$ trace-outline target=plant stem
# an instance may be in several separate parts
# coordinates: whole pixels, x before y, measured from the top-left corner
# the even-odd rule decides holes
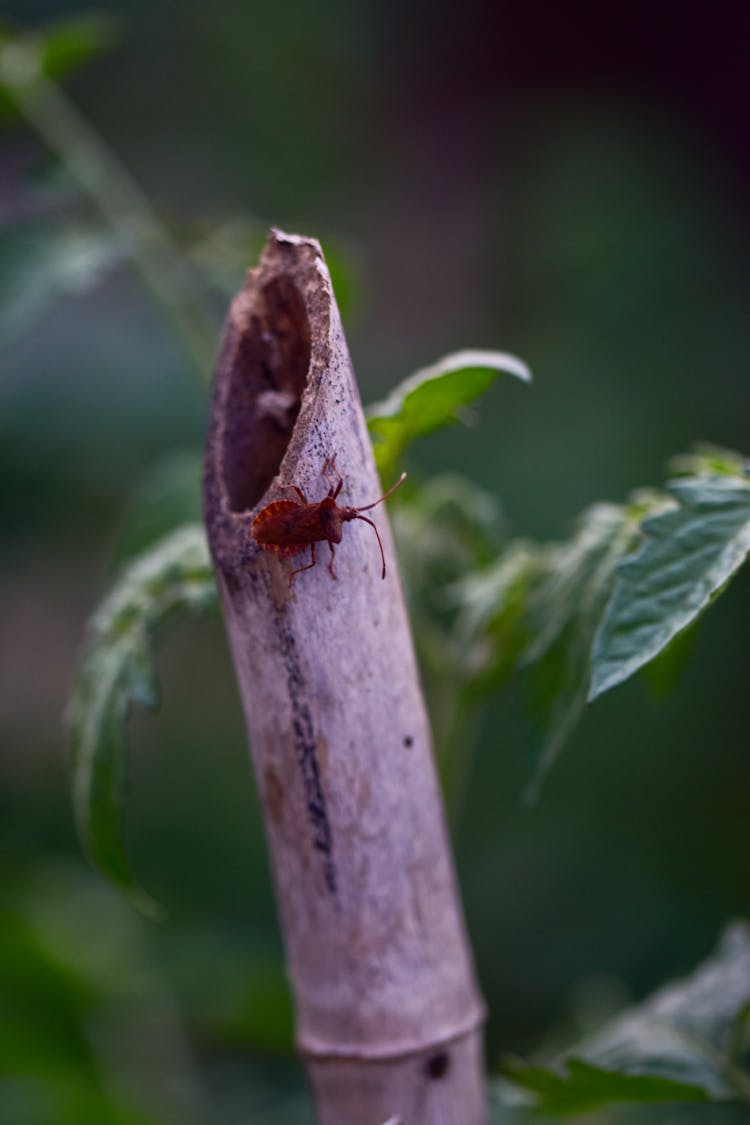
[[[349,526],[336,555],[336,582],[323,564],[287,584],[294,562],[263,551],[247,536],[251,517],[279,495],[278,481],[301,486],[314,501],[321,494],[321,464],[335,451],[345,480],[347,503],[379,494],[372,450],[327,269],[317,242],[274,231],[261,260],[230,309],[216,378],[205,472],[206,522],[264,810],[297,1020],[297,1036],[315,1092],[320,1125],[397,1121],[404,1125],[483,1125],[486,1119],[481,1064],[482,1002],[475,983],[432,754],[431,740],[387,517],[382,505],[375,513],[387,562],[387,579],[381,582],[380,561],[370,542]]]
[[[208,380],[215,358],[217,330],[216,318],[199,287],[186,272],[182,255],[157,217],[148,200],[113,152],[109,149],[56,84],[43,73],[33,48],[16,41],[0,47],[0,74],[3,84],[20,112],[63,163],[119,239],[148,289],[167,315],[202,380]]]

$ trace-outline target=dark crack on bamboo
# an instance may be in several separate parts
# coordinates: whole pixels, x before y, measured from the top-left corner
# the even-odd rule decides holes
[[[333,837],[321,775],[318,750],[311,708],[305,697],[304,682],[300,667],[294,636],[279,614],[279,624],[282,657],[287,677],[287,686],[291,702],[295,749],[306,798],[308,816],[313,830],[313,846],[323,857],[324,883],[331,895],[335,895],[337,890],[336,871],[333,855]]]

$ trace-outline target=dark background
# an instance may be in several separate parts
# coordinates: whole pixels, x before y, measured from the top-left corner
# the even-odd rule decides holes
[[[414,368],[460,346],[498,347],[524,356],[536,375],[531,390],[501,382],[481,405],[478,429],[446,431],[417,448],[413,461],[425,474],[451,467],[497,495],[517,532],[545,539],[562,537],[585,505],[663,481],[666,458],[703,439],[748,451],[747,319],[750,151],[747,6],[562,6],[298,3],[138,1],[119,8],[121,44],[67,82],[72,97],[163,213],[201,222],[239,215],[319,237],[345,259],[353,290],[344,318],[365,401],[374,401]],[[269,877],[236,693],[219,622],[183,623],[168,635],[161,657],[165,702],[160,717],[136,719],[128,835],[140,878],[171,911],[158,929],[133,921],[80,860],[69,809],[61,715],[86,617],[107,586],[117,525],[140,477],[164,454],[201,445],[207,401],[168,330],[131,274],[121,270],[91,296],[58,304],[0,362],[0,495],[2,518],[0,691],[2,862],[7,901],[56,963],[70,928],[69,975],[115,933],[123,935],[133,970],[112,959],[128,996],[142,982],[137,1020],[167,1020],[174,1043],[175,1088],[200,1118],[200,1084],[223,1123],[284,1104],[274,1121],[297,1121],[299,1074],[289,1055],[290,1019]],[[677,692],[658,706],[636,682],[597,703],[570,741],[535,810],[522,808],[523,758],[502,704],[489,715],[456,850],[469,924],[490,1009],[489,1060],[563,1037],[705,957],[728,918],[750,914],[745,637],[750,585],[743,575],[708,614]],[[185,1120],[135,1057],[121,1083],[145,1120]],[[36,153],[37,143],[23,126],[8,124],[3,139],[6,212],[14,206],[16,169]],[[6,4],[6,17],[23,26],[76,11],[70,4]],[[58,1037],[42,983],[34,1004],[53,1061]]]

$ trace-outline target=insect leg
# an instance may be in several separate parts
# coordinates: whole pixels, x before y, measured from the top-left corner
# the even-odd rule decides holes
[[[334,490],[334,485],[329,475],[329,469],[332,465],[331,459],[327,457],[324,462],[321,473],[328,487],[328,497],[332,497],[335,495]],[[335,461],[335,455],[333,460]]]
[[[296,569],[289,574],[288,582],[289,588],[291,588],[294,578],[297,574],[312,568],[316,565],[316,544],[314,541],[311,545],[311,562],[305,566]]]
[[[330,461],[329,468],[331,470],[335,473],[338,479],[338,483],[332,493],[332,498],[336,498],[339,494],[343,486],[344,481],[336,466],[336,455],[335,453]]]
[[[304,492],[297,486],[293,484],[281,484],[281,483],[277,486],[282,489],[291,490],[295,491],[303,504],[307,504],[308,502]]]
[[[334,570],[334,565],[335,551],[333,542],[328,540],[331,556],[328,566],[329,572],[332,578],[336,579],[337,577]]]

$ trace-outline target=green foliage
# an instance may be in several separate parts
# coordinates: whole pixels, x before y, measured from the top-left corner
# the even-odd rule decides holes
[[[707,448],[675,460],[668,493],[639,496],[627,504],[594,504],[579,517],[569,541],[547,546],[508,536],[495,500],[460,477],[438,477],[397,498],[392,511],[435,726],[442,777],[454,810],[466,784],[474,732],[484,699],[511,680],[521,688],[534,790],[579,720],[586,702],[644,668],[658,692],[668,691],[682,667],[696,620],[742,564],[750,547],[750,486],[745,458],[730,451]],[[60,297],[87,292],[128,254],[192,345],[201,371],[207,370],[214,345],[213,300],[232,294],[259,248],[261,225],[250,217],[181,232],[174,221],[165,226],[49,83],[109,44],[110,24],[97,18],[62,23],[25,37],[0,36],[0,93],[7,108],[19,108],[77,173],[79,193],[72,202],[97,205],[106,222],[31,217],[0,235],[0,347],[11,344]],[[147,914],[158,910],[133,877],[123,840],[122,813],[128,715],[136,705],[155,710],[159,697],[153,646],[158,626],[179,613],[214,607],[216,591],[199,513],[199,457],[183,454],[158,467],[121,521],[113,554],[129,566],[93,619],[70,713],[76,822],[85,846],[96,864]],[[13,1120],[145,1124],[160,1118],[136,1096],[110,1096],[116,1076],[89,1031],[93,1018],[118,1040],[148,1035],[151,1013],[132,1015],[140,968],[127,958],[139,940],[116,916],[71,894],[75,916],[52,928],[17,905],[2,917],[3,1014],[0,1057],[20,1077],[3,1092]],[[508,1062],[504,1073],[521,1105],[550,1114],[583,1113],[615,1103],[750,1102],[747,1031],[750,1008],[750,933],[738,925],[693,977],[662,991],[547,1067]],[[498,352],[465,351],[450,355],[408,379],[367,415],[379,469],[388,484],[413,441],[461,418],[501,371],[530,380],[522,361]],[[209,1016],[203,1026],[230,1040],[284,1052],[292,1039],[289,997],[278,963],[213,945],[193,1000]],[[328,254],[340,303],[346,303],[353,284],[345,255]],[[42,1025],[27,1000],[42,993],[47,1007]],[[101,943],[113,931],[128,938],[112,952]],[[185,262],[195,270],[180,292]]]
[[[642,513],[662,501],[654,495],[630,505],[595,505],[581,516],[570,541],[545,547],[523,540],[509,540],[500,551],[492,550],[487,534],[491,499],[460,478],[437,478],[394,507],[393,514],[419,650],[427,675],[440,749],[452,729],[456,737],[456,753],[466,754],[466,726],[471,708],[513,676],[520,681],[533,795],[584,709],[591,671],[591,644],[614,584],[617,565],[636,540]],[[494,509],[494,543],[501,539],[499,516]]]
[[[150,549],[153,544],[183,524],[199,524],[201,520],[201,493],[202,459],[198,452],[187,450],[172,453],[159,461],[147,471],[135,487],[117,524],[111,553],[114,564],[119,567]]]
[[[434,364],[415,373],[398,386],[386,400],[367,409],[368,425],[375,444],[375,457],[382,478],[388,478],[394,474],[408,447],[416,438],[426,435],[445,425],[467,417],[467,407],[491,386],[499,373],[509,373],[529,383],[531,375],[525,364],[515,356],[493,351],[469,350],[447,355]]]
[[[625,1012],[593,1037],[569,1051],[552,1067],[527,1067],[513,1060],[503,1068],[508,1080],[534,1095],[534,1107],[552,1113],[570,1112],[618,1101],[750,1101],[750,1059],[745,1032],[750,1001],[750,926],[737,922],[725,932],[715,952],[689,977],[664,988],[643,1003]]]
[[[654,1075],[627,1074],[601,1068],[575,1058],[565,1061],[563,1074],[510,1061],[505,1064],[504,1071],[509,1079],[536,1097],[535,1108],[550,1114],[584,1113],[614,1102],[639,1102],[652,1103],[688,1101],[707,1101],[708,1097],[700,1086]]]
[[[684,664],[699,618],[741,565],[750,546],[750,489],[745,458],[730,451],[705,448],[675,460],[669,493],[586,509],[567,542],[549,546],[509,537],[496,500],[460,477],[438,477],[394,498],[394,520],[449,802],[465,783],[476,719],[490,693],[512,682],[524,703],[532,769],[537,783],[581,717],[588,688],[593,698],[641,669],[659,694],[669,691]],[[201,1102],[174,1061],[184,1050],[162,997],[149,1006],[142,929],[118,903],[57,877],[23,895],[12,892],[0,919],[0,1071],[14,1075],[3,1081],[1,1114],[13,1121],[133,1124],[190,1118],[187,1107],[166,1105],[170,1090],[185,1090],[193,1107]],[[22,113],[77,175],[76,214],[33,216],[24,202],[21,223],[0,233],[0,349],[12,344],[60,298],[86,293],[129,254],[173,318],[204,333],[197,364],[205,375],[210,367],[219,301],[234,292],[261,244],[263,224],[248,216],[202,227],[156,216],[103,147],[79,124],[53,83],[112,42],[110,18],[96,16],[59,22],[25,35],[0,34],[0,110]],[[134,881],[121,840],[127,718],[134,706],[155,707],[158,699],[153,640],[162,621],[215,604],[216,594],[202,532],[191,524],[199,518],[199,457],[187,453],[158,466],[121,520],[112,554],[117,564],[129,564],[92,624],[71,714],[76,820],[96,863],[144,909],[155,909]],[[551,1114],[577,1113],[618,1102],[707,1101],[750,1100],[746,1027],[750,1013],[750,936],[738,926],[697,973],[622,1016],[549,1069],[510,1062],[505,1069],[526,1103]],[[283,1052],[292,1040],[289,998],[278,958],[249,953],[244,937],[233,947],[199,936],[205,962],[185,955],[182,981],[205,1017],[200,1032]],[[393,478],[412,441],[462,417],[502,370],[528,381],[522,362],[498,353],[460,352],[411,377],[369,416],[384,483]],[[586,309],[609,347],[621,319],[634,339],[627,292],[655,308],[642,278],[657,277],[656,290],[670,291],[651,258],[673,266],[688,238],[661,215],[645,237],[638,206],[622,240],[632,284],[601,285],[601,233],[616,230],[608,215],[585,208],[585,223],[572,239],[567,199],[558,244],[544,236],[544,284],[570,253],[591,277]],[[345,312],[354,283],[350,258],[326,247],[339,303]],[[680,270],[684,275],[721,294],[711,271]],[[201,329],[191,297],[196,291],[208,299]],[[667,229],[669,253],[652,254],[656,236]],[[87,218],[83,203],[102,212],[96,223]],[[616,188],[632,184],[615,169]]]
[[[643,666],[642,673],[643,681],[652,697],[657,701],[666,701],[676,690],[694,649],[697,635],[697,626],[693,625],[678,633],[669,644],[648,663]]]
[[[0,1100],[0,1120],[10,1125],[150,1125],[177,1120],[196,1121],[190,1102],[198,1101],[184,1042],[162,983],[150,966],[147,936],[139,919],[101,883],[80,870],[50,865],[7,882],[0,918],[0,995],[3,999],[0,1026],[0,1072],[3,1076]]]
[[[591,666],[591,643],[614,584],[617,564],[636,538],[639,520],[632,507],[598,504],[581,515],[570,541],[546,547],[515,539],[489,568],[467,575],[456,589],[462,612],[460,632],[466,645],[480,657],[473,667],[479,689],[498,687],[513,675],[520,681],[517,693],[523,704],[531,782],[529,796],[535,796],[545,773],[568,738],[585,705]]]
[[[465,573],[489,566],[497,556],[505,535],[500,509],[494,497],[457,474],[442,474],[423,482],[412,482],[412,486],[393,506],[393,521],[409,595],[417,610],[432,618],[446,621],[455,617],[456,607],[452,587]]]
[[[406,577],[412,615],[438,733],[438,749],[454,741],[464,754],[471,712],[487,694],[513,679],[523,712],[530,780],[528,796],[537,797],[543,778],[582,715],[587,700],[644,666],[655,694],[663,695],[673,688],[687,658],[693,635],[680,636],[743,561],[750,546],[750,485],[743,474],[744,460],[739,454],[704,448],[678,462],[703,474],[673,481],[666,492],[640,491],[624,505],[598,504],[583,512],[569,541],[548,546],[503,536],[496,508],[492,547],[486,536],[491,500],[459,477],[438,478],[393,505],[393,518]],[[443,422],[452,415],[447,406],[450,385],[439,388]],[[636,555],[630,552],[646,536]]]
[[[122,258],[122,253],[113,236],[101,228],[79,222],[54,223],[37,221],[5,226],[0,232],[0,350],[13,344],[45,313],[54,301],[67,296],[80,296],[93,289]]]
[[[735,451],[706,443],[698,443],[689,453],[677,455],[670,459],[668,467],[670,476],[728,475],[738,477],[747,476],[748,461],[743,455]]]
[[[515,540],[491,561],[464,556],[462,567],[446,568],[445,562],[468,532],[435,505],[436,495],[424,488],[393,508],[406,568],[429,593],[415,595],[415,581],[408,581],[420,651],[441,687],[434,694],[452,717],[445,729],[466,720],[464,703],[515,674],[521,679],[533,795],[581,716],[587,701],[664,653],[675,634],[688,625],[744,559],[750,542],[750,487],[742,475],[744,459],[727,451],[703,448],[680,463],[700,475],[671,483],[668,494],[639,492],[625,505],[597,504],[581,516],[571,541],[546,548]],[[529,378],[521,362],[497,353],[458,353],[407,379],[388,399],[367,411],[381,475],[392,476],[411,441],[452,421],[504,370]],[[651,675],[656,690],[666,690],[675,679],[686,652],[683,645],[662,659]],[[647,542],[633,559],[627,559],[643,531]],[[435,538],[443,544],[436,553]]]
[[[705,449],[679,461],[686,468],[703,470],[702,475],[673,480],[666,493],[639,492],[626,505],[596,504],[581,517],[570,541],[545,548],[522,540],[511,541],[490,566],[467,572],[455,589],[460,608],[459,632],[478,691],[500,686],[512,676],[517,677],[524,712],[531,777],[530,796],[536,795],[543,777],[582,714],[586,702],[645,667],[654,693],[663,695],[673,687],[689,653],[694,633],[684,633],[742,564],[750,548],[750,484],[744,474],[745,460],[738,454]]]
[[[583,711],[590,674],[592,640],[614,583],[617,564],[634,539],[637,528],[626,507],[598,504],[582,515],[571,541],[542,551],[536,583],[530,588],[527,606],[527,629],[530,641],[520,656],[520,669],[523,676],[532,771],[532,787],[529,795],[534,797],[544,774],[557,756]]]
[[[466,748],[486,695],[513,678],[520,683],[532,797],[581,716],[591,684],[592,697],[662,654],[651,675],[657,692],[667,690],[684,662],[684,646],[670,648],[670,640],[694,618],[744,559],[750,542],[750,486],[740,473],[742,458],[722,451],[703,451],[685,465],[711,468],[711,474],[674,480],[668,494],[639,492],[626,505],[595,504],[580,517],[570,541],[545,547],[505,536],[497,508],[489,497],[458,477],[443,477],[415,489],[392,508],[415,629],[437,732],[437,749],[450,803],[463,788],[470,758]],[[397,463],[411,441],[449,422],[504,369],[524,377],[524,367],[495,352],[482,368],[475,353],[460,353],[407,380],[385,403],[368,411],[381,467]],[[159,471],[125,521],[120,537],[120,553],[126,557],[169,529],[172,520],[190,518],[195,513],[199,462],[184,457]],[[120,737],[114,728],[126,719],[128,704],[104,708],[94,726],[102,743],[118,748],[100,759],[111,772],[95,774],[109,801],[94,803],[101,815],[96,837],[100,863],[128,885],[132,884],[117,832],[104,824],[119,802]],[[113,702],[133,671],[149,665],[122,647],[108,670],[104,660],[100,670]],[[135,676],[122,698],[154,705],[147,675]],[[647,537],[638,554],[628,557],[643,531]],[[92,831],[84,821],[90,847]]]
[[[13,91],[18,84],[27,84],[42,76],[53,79],[61,79],[95,55],[111,47],[116,38],[116,24],[111,15],[97,13],[58,20],[43,25],[32,32],[16,33],[6,26],[0,33],[0,110],[7,112],[14,108]]]
[[[444,474],[423,482],[412,481],[412,486],[390,509],[414,634],[434,729],[436,750],[448,802],[455,808],[461,802],[461,777],[468,772],[471,739],[467,733],[475,718],[474,670],[480,659],[461,629],[460,606],[455,595],[456,582],[466,573],[488,566],[499,550],[505,534],[499,506],[493,497],[458,475]]]
[[[73,801],[78,831],[91,857],[107,876],[127,892],[140,909],[154,914],[154,905],[138,886],[132,874],[122,840],[121,805],[125,767],[125,725],[132,706],[136,704],[152,710],[158,706],[159,694],[151,642],[155,629],[178,610],[205,610],[216,605],[216,590],[203,529],[189,525],[176,529],[131,563],[93,618],[69,713],[73,760]]]
[[[750,481],[727,474],[690,477],[672,482],[667,489],[675,502],[645,519],[641,525],[645,538],[639,550],[621,563],[618,584],[598,632],[593,648],[593,672],[590,693],[592,699],[628,678],[666,648],[675,636],[692,623],[743,563],[750,548]]]
[[[293,1053],[294,1035],[292,1003],[281,951],[275,946],[269,949],[255,939],[257,935],[244,932],[231,934],[217,926],[214,918],[206,926],[180,932],[173,926],[167,955],[170,967],[170,977],[177,985],[191,1023],[201,1028],[203,1036],[260,1050],[268,1056],[287,1057]]]

